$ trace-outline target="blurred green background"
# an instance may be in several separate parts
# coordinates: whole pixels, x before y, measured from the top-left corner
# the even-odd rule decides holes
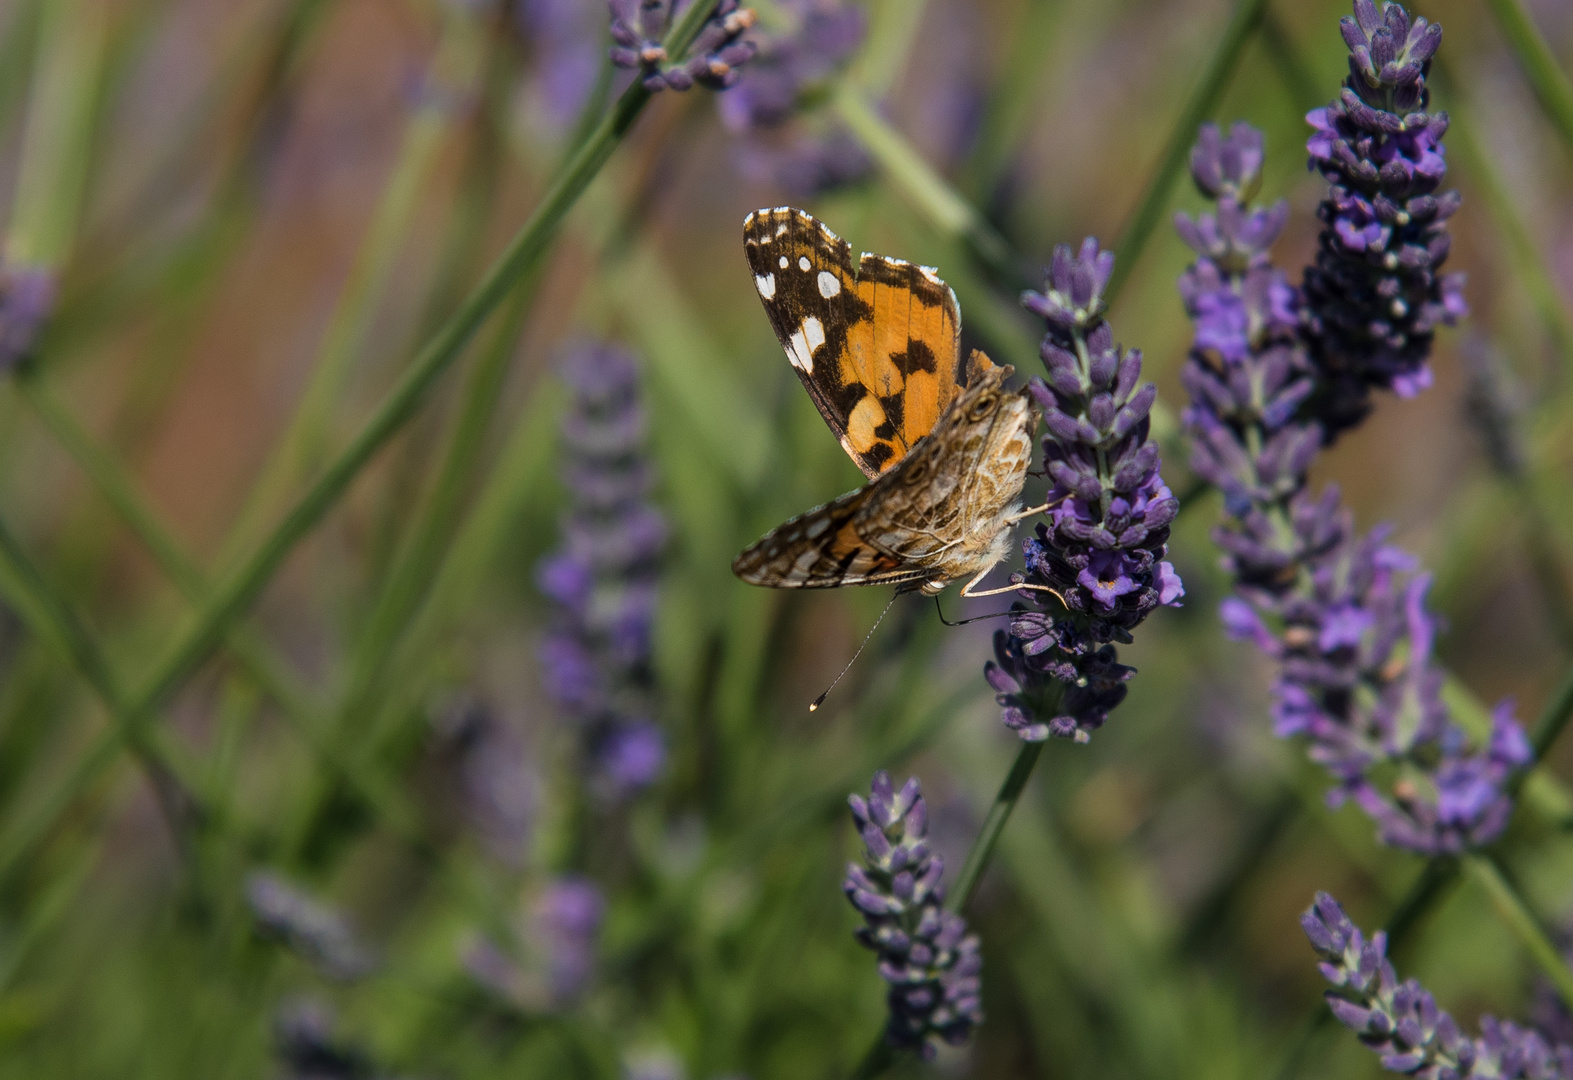
[[[813,132],[853,123],[872,154],[868,179],[809,199],[762,176],[706,91],[659,94],[570,213],[548,255],[272,577],[241,627],[126,738],[171,761],[203,806],[163,806],[103,702],[155,674],[212,589],[242,569],[299,495],[336,460],[538,202],[570,135],[545,98],[541,71],[554,52],[517,9],[471,0],[5,0],[0,5],[0,188],[10,263],[58,268],[59,299],[30,366],[0,391],[0,517],[17,540],[0,580],[0,1076],[167,1077],[292,1076],[274,1054],[278,1005],[305,993],[335,1009],[334,1032],[389,1076],[845,1077],[882,1024],[884,991],[839,882],[857,847],[843,800],[878,768],[922,778],[946,864],[957,867],[1016,748],[981,677],[993,624],[945,629],[926,600],[904,597],[824,709],[807,713],[888,599],[881,589],[783,596],[733,581],[730,558],[769,527],[860,482],[782,358],[745,272],[740,224],[758,206],[803,204],[854,245],[937,266],[959,296],[967,341],[1033,374],[1038,334],[989,235],[1031,267],[1087,234],[1121,245],[1123,284],[1109,321],[1159,385],[1168,483],[1190,486],[1176,424],[1189,329],[1173,285],[1189,258],[1166,219],[1201,205],[1184,178],[1153,188],[1184,118],[1247,119],[1267,132],[1266,196],[1287,198],[1294,213],[1275,254],[1294,278],[1313,250],[1323,181],[1305,170],[1303,112],[1334,97],[1345,68],[1337,2],[1271,0],[1216,69],[1236,6],[1216,0],[868,0],[869,40],[796,122]],[[1376,1062],[1341,1030],[1311,1035],[1322,985],[1296,920],[1318,888],[1338,894],[1361,925],[1380,924],[1420,869],[1416,857],[1378,847],[1357,809],[1326,810],[1323,775],[1268,729],[1265,663],[1217,628],[1216,495],[1189,504],[1171,542],[1188,603],[1150,618],[1122,658],[1140,669],[1129,698],[1088,746],[1051,744],[968,913],[984,940],[986,1023],[970,1047],[903,1071],[996,1077],[1272,1078],[1299,1046],[1302,1076],[1375,1076]],[[1438,339],[1435,386],[1413,402],[1387,399],[1318,466],[1317,482],[1340,484],[1363,529],[1383,520],[1435,573],[1451,699],[1467,715],[1508,695],[1531,720],[1573,655],[1573,418],[1566,406],[1573,352],[1573,149],[1500,30],[1506,1],[1452,0],[1412,7],[1446,28],[1433,105],[1451,112],[1450,177],[1465,194],[1449,268],[1468,271],[1472,319]],[[672,754],[666,779],[606,827],[602,880],[610,899],[594,990],[573,1010],[518,1010],[487,996],[459,963],[465,934],[511,924],[553,872],[563,728],[540,690],[534,650],[547,614],[533,567],[557,542],[561,347],[584,334],[622,341],[641,358],[658,503],[671,524],[656,635],[660,714]],[[1534,968],[1476,887],[1462,883],[1397,956],[1460,1020],[1525,1014]],[[480,701],[515,734],[507,752],[530,792],[530,837],[500,859],[461,821],[438,722],[456,700]],[[380,961],[371,975],[337,983],[255,931],[242,883],[266,867],[337,905]],[[1488,347],[1511,374],[1531,466],[1517,479],[1493,473],[1466,417],[1463,349]],[[1573,915],[1573,862],[1562,815],[1514,827],[1508,861],[1548,923]],[[1539,0],[1527,12],[1564,71],[1573,58],[1573,4]],[[1130,223],[1150,203],[1157,225],[1139,246]],[[599,0],[580,0],[595,35],[606,29]],[[946,598],[946,616],[996,610]]]

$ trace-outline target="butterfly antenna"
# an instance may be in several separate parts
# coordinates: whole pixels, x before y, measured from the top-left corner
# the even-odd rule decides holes
[[[857,650],[847,664],[827,688],[809,706],[810,713],[816,711],[826,699],[828,695],[847,673],[867,646],[873,635],[892,606],[901,593],[894,593],[865,637]]]
[[[939,596],[935,596],[936,609],[941,622],[948,627],[961,627],[974,622],[1016,614],[1010,610],[972,617],[953,622],[946,619],[943,612]]]

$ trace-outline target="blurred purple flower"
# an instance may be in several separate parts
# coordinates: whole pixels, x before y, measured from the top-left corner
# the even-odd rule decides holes
[[[886,1039],[894,1047],[916,1050],[926,1059],[936,1055],[936,1040],[960,1046],[983,1019],[980,996],[982,964],[978,937],[967,934],[965,919],[944,909],[943,861],[928,848],[927,811],[915,777],[896,792],[886,771],[875,773],[868,800],[853,794],[848,801],[865,846],[863,865],[849,864],[842,888],[866,922],[857,932],[858,941],[879,954],[879,972],[889,985]]]
[[[325,1003],[309,999],[293,999],[281,1005],[275,1015],[273,1024],[275,1053],[282,1067],[284,1080],[369,1080],[376,1075],[371,1060],[362,1048],[342,1041],[333,1035],[334,1019],[331,1009]]]
[[[599,933],[605,912],[605,901],[599,888],[587,878],[566,876],[553,880],[537,899],[533,914],[533,942],[545,955],[548,981],[553,999],[560,1004],[576,1001],[587,990],[594,972]]]
[[[348,981],[367,975],[376,966],[372,956],[359,942],[349,924],[342,914],[271,872],[259,871],[248,875],[245,884],[245,896],[259,935],[283,944],[301,956],[329,978]]]
[[[1274,730],[1281,737],[1304,736],[1310,757],[1327,768],[1336,782],[1329,801],[1352,799],[1374,819],[1385,842],[1429,854],[1455,852],[1487,842],[1500,834],[1511,811],[1506,782],[1532,755],[1507,705],[1497,709],[1491,742],[1473,754],[1440,698],[1442,677],[1430,658],[1438,621],[1424,606],[1429,579],[1409,556],[1386,542],[1383,528],[1359,538],[1335,488],[1314,499],[1306,488],[1307,472],[1325,440],[1326,367],[1311,359],[1300,295],[1270,261],[1268,249],[1285,222],[1283,204],[1261,209],[1240,198],[1255,189],[1263,157],[1261,135],[1238,123],[1226,139],[1211,124],[1203,128],[1191,161],[1198,190],[1217,201],[1216,214],[1177,218],[1178,231],[1199,257],[1180,279],[1179,290],[1197,331],[1181,377],[1193,400],[1184,416],[1195,473],[1224,492],[1227,518],[1214,534],[1236,588],[1220,613],[1230,636],[1250,640],[1280,664],[1274,686]],[[1397,765],[1398,779],[1378,784]]]
[[[668,533],[664,518],[645,501],[652,480],[643,456],[646,422],[640,399],[637,367],[632,356],[614,345],[586,343],[569,350],[561,369],[575,396],[562,425],[570,508],[562,523],[563,548],[545,559],[537,568],[537,586],[556,606],[552,628],[539,648],[543,688],[579,732],[583,756],[594,786],[611,801],[620,801],[655,781],[664,763],[664,740],[648,719],[653,680],[650,668],[651,629],[655,615],[657,563]]]
[[[1472,1039],[1462,1034],[1453,1018],[1438,1006],[1433,996],[1414,978],[1400,983],[1386,954],[1386,934],[1379,931],[1367,940],[1332,896],[1320,892],[1300,922],[1315,952],[1321,957],[1320,972],[1335,987],[1325,995],[1333,1016],[1356,1033],[1387,1070],[1409,1076],[1461,1080],[1495,1078],[1506,1080],[1573,1080],[1573,1048],[1547,1040],[1541,1032],[1487,1016],[1481,1017],[1481,1036]]]
[[[56,279],[53,272],[44,268],[0,263],[0,372],[11,370],[30,353],[44,324],[52,311],[56,295]]]
[[[866,35],[867,17],[861,9],[839,0],[788,0],[778,6],[794,22],[790,30],[758,34],[759,50],[731,91],[715,99],[723,126],[738,139],[737,156],[740,171],[751,180],[776,183],[797,196],[809,197],[860,181],[870,174],[874,164],[859,142],[845,128],[808,123],[803,109],[860,47]]]
[[[534,66],[529,76],[549,126],[559,132],[566,130],[588,99],[604,59],[605,10],[590,0],[520,0],[514,10],[520,30],[533,47]]]
[[[986,666],[986,676],[1004,709],[1003,723],[1026,741],[1039,741],[1055,735],[1085,742],[1124,698],[1133,669],[1119,664],[1112,642],[1130,643],[1132,630],[1157,606],[1178,604],[1185,591],[1178,575],[1163,557],[1178,502],[1161,480],[1158,446],[1149,437],[1150,411],[1157,394],[1153,384],[1140,384],[1141,354],[1115,345],[1104,311],[1103,291],[1113,270],[1113,256],[1089,237],[1075,255],[1066,244],[1056,247],[1043,294],[1025,293],[1022,304],[1046,321],[1047,331],[1040,349],[1049,377],[1033,379],[1027,388],[1045,414],[1044,460],[1052,485],[1047,494],[1047,518],[1022,545],[1026,574],[1012,579],[1051,592],[1064,604],[1062,614],[1043,610],[1040,590],[1013,605],[1010,629],[995,634],[995,659]]]
[[[605,900],[600,888],[584,876],[566,875],[550,880],[535,899],[520,929],[528,960],[523,965],[489,939],[474,935],[461,950],[462,964],[476,982],[497,997],[529,1012],[567,1009],[575,1005],[589,989],[595,973],[600,930],[605,914]]]
[[[661,775],[666,759],[665,739],[659,727],[647,721],[635,721],[620,724],[609,732],[598,749],[598,756],[603,772],[616,790],[624,792],[637,791],[651,784]]]
[[[527,856],[536,797],[536,778],[530,766],[523,741],[514,726],[481,701],[467,697],[451,703],[436,716],[435,725],[444,744],[455,752],[455,764],[463,813],[489,854],[508,866],[519,867]]]

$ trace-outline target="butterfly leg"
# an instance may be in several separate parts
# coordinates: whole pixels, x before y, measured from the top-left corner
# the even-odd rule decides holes
[[[1062,594],[1050,587],[1023,582],[985,591],[973,591],[974,587],[994,568],[990,567],[982,571],[964,585],[959,596],[966,598],[978,598],[1013,592],[1020,590],[1041,591],[1054,594],[1064,605],[1065,601]]]
[[[1022,520],[1045,512],[1051,508],[1053,504],[1046,503],[1039,506],[1029,508],[1008,516],[1004,519],[1006,524],[1012,525]]]

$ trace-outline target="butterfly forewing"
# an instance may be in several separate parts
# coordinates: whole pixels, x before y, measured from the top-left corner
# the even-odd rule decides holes
[[[895,465],[933,426],[975,372],[959,355],[959,314],[954,295],[932,269],[884,256],[865,253],[854,265],[849,245],[810,214],[790,208],[755,211],[745,222],[745,250],[758,292],[777,337],[813,401],[854,462],[872,479]]]

